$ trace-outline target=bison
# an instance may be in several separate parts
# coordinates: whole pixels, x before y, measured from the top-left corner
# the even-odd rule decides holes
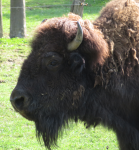
[[[37,138],[43,137],[42,138],[47,149],[51,149],[52,146],[56,144],[59,133],[61,133],[63,128],[68,124],[69,120],[77,121],[81,120],[87,127],[92,126],[96,126],[100,124],[111,129],[116,133],[119,144],[120,150],[139,150],[139,60],[139,7],[134,0],[111,0],[102,10],[99,17],[94,21],[84,20],[77,15],[71,13],[66,17],[48,19],[42,22],[37,28],[33,39],[31,43],[32,51],[24,62],[21,69],[17,84],[11,94],[10,101],[15,110],[27,119],[35,122]]]

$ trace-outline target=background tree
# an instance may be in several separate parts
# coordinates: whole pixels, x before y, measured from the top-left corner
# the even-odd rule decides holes
[[[3,30],[2,17],[2,4],[1,0],[0,1],[0,39],[3,35]]]
[[[25,9],[25,0],[11,0],[11,8],[10,23],[10,37],[12,38],[17,37],[21,37],[19,38],[25,37],[26,31],[26,22],[25,18],[26,20]]]
[[[85,0],[73,0],[73,1],[70,12],[77,14],[82,17],[83,15],[83,9]]]

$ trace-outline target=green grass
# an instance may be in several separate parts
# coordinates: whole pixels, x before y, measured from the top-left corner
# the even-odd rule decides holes
[[[39,25],[41,21],[45,18],[59,17],[65,14],[67,15],[70,9],[69,7],[40,8],[36,8],[26,9],[26,19],[27,33],[27,37],[23,39],[16,38],[12,39],[9,39],[10,23],[10,0],[2,0],[3,8],[3,21],[4,37],[0,39],[0,150],[45,150],[45,147],[40,145],[37,141],[35,134],[35,130],[34,123],[29,121],[25,119],[15,112],[10,103],[9,99],[11,91],[15,87],[19,73],[20,69],[24,59],[26,58],[30,51],[29,42],[32,38],[33,32],[37,25]],[[80,121],[77,125],[74,123],[70,123],[69,128],[65,129],[62,137],[58,141],[58,147],[52,149],[55,150],[105,150],[108,145],[110,150],[117,150],[118,148],[116,137],[114,133],[105,129],[101,126],[95,128],[86,129]],[[93,20],[99,15],[99,11],[105,3],[107,1],[97,0],[86,0],[88,6],[84,8],[84,14],[83,19],[89,19]],[[54,5],[63,4],[69,4],[72,2],[69,0],[63,0],[55,1],[49,0],[46,4],[46,0],[26,0],[26,7],[42,6],[48,4],[56,4]]]

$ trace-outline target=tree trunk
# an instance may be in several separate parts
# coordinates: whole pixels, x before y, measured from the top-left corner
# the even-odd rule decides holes
[[[77,14],[82,17],[83,15],[83,6],[84,8],[83,2],[84,4],[85,0],[73,0],[73,1],[70,12],[73,12],[71,13]],[[82,3],[82,4],[81,4],[81,3]]]
[[[21,38],[25,37],[26,33],[26,22],[25,7],[25,0],[11,0],[11,8],[10,23],[10,38],[18,37]]]
[[[0,38],[4,37],[3,36],[3,30],[2,17],[2,4],[1,0],[0,1]]]

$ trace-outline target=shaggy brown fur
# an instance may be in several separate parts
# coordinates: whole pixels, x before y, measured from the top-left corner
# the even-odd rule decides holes
[[[134,74],[134,77],[139,75],[138,74],[138,68],[139,48],[139,7],[135,1],[133,0],[113,0],[107,4],[105,8],[102,9],[100,17],[94,21],[94,25],[102,32],[105,37],[105,38],[109,44],[110,57],[107,61],[105,66],[107,71],[105,72],[111,72],[109,73],[115,72],[119,74],[128,76],[132,77]]]
[[[102,9],[100,17],[93,22],[93,24],[88,20],[82,20],[78,15],[71,14],[67,17],[49,19],[44,23],[39,26],[36,32],[39,33],[33,43],[33,49],[39,49],[39,45],[43,50],[43,45],[48,42],[51,43],[44,49],[50,49],[51,51],[58,50],[56,51],[63,54],[67,52],[67,44],[72,41],[75,36],[77,28],[77,25],[76,21],[79,21],[83,29],[84,38],[82,43],[77,50],[85,57],[86,63],[91,64],[92,69],[96,70],[96,81],[94,87],[98,84],[107,85],[110,79],[111,73],[115,73],[117,74],[130,76],[130,74],[137,74],[139,52],[139,31],[138,33],[139,27],[139,8],[136,2],[131,0],[114,0],[110,2]],[[99,70],[103,70],[103,74],[102,72],[101,75],[98,75]],[[59,37],[63,39],[62,41],[58,41]],[[104,60],[109,56],[106,63]],[[103,66],[103,68],[99,68],[99,65]],[[47,31],[47,35],[45,33],[45,29]],[[51,35],[52,37],[46,37]],[[55,33],[55,37],[53,39],[54,35]],[[62,36],[61,31],[63,34]],[[46,38],[47,40],[43,39]]]

